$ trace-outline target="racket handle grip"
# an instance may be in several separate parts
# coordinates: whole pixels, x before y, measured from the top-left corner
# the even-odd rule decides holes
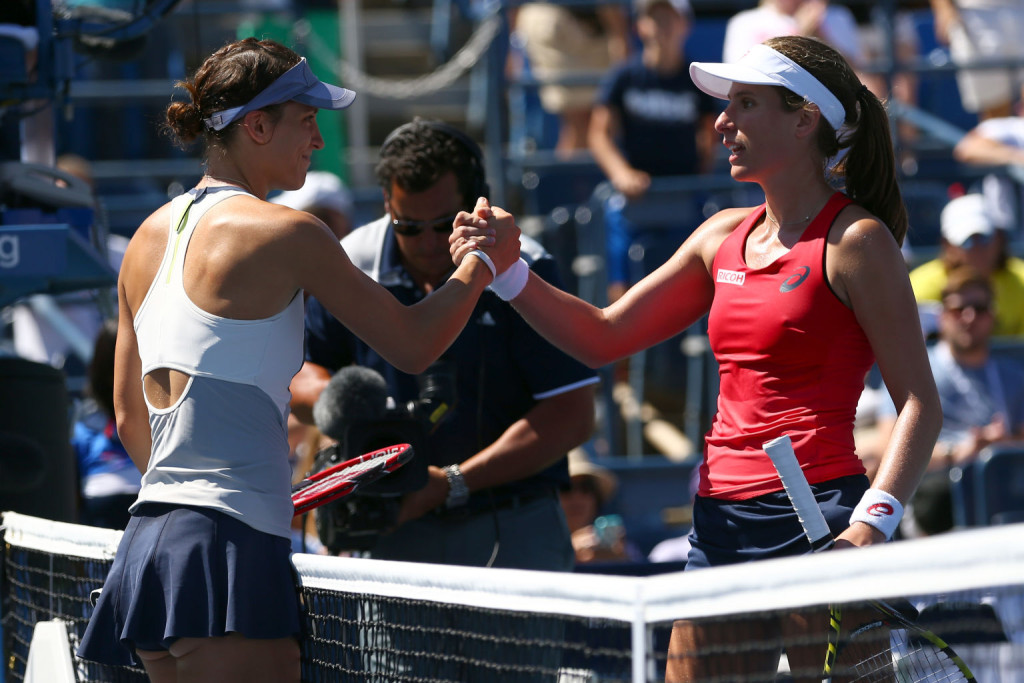
[[[834,544],[834,539],[800,466],[792,447],[788,434],[764,443],[763,448],[772,461],[807,537],[813,552],[817,552],[831,548]]]

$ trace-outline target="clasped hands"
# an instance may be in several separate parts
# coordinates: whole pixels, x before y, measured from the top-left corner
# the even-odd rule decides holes
[[[487,257],[482,259],[493,265],[494,279],[490,286],[491,290],[504,300],[510,300],[520,293],[529,279],[529,266],[519,257],[520,243],[520,229],[515,225],[514,216],[499,207],[492,207],[485,198],[480,197],[472,212],[460,212],[456,217],[450,240],[450,253],[456,266],[460,265],[465,257],[474,252],[482,253]]]

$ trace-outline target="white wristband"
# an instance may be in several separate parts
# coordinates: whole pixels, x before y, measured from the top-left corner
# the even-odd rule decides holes
[[[525,260],[521,258],[504,272],[497,276],[491,284],[489,288],[503,300],[508,301],[518,296],[527,283],[529,276],[529,267]]]
[[[851,515],[850,521],[851,525],[855,522],[864,522],[874,527],[883,533],[887,539],[891,539],[894,532],[899,525],[904,512],[902,504],[892,495],[880,489],[870,488],[865,493]]]
[[[488,255],[479,249],[476,249],[467,253],[467,256],[474,256],[483,261],[490,271],[492,275],[492,281],[497,277],[496,268],[493,262]]]

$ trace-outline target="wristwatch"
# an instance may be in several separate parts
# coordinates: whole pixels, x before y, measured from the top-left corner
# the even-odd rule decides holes
[[[464,479],[462,472],[457,464],[453,464],[444,467],[443,470],[448,481],[449,487],[449,491],[445,503],[446,508],[454,508],[462,506],[468,502],[469,496],[469,491]]]

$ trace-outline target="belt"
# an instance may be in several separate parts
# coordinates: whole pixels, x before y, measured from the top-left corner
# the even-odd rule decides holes
[[[433,509],[432,514],[442,519],[462,519],[494,512],[520,508],[542,499],[557,499],[557,495],[554,489],[546,487],[542,489],[528,491],[520,494],[497,496],[493,497],[484,492],[473,495],[466,505],[450,509],[443,506]]]

